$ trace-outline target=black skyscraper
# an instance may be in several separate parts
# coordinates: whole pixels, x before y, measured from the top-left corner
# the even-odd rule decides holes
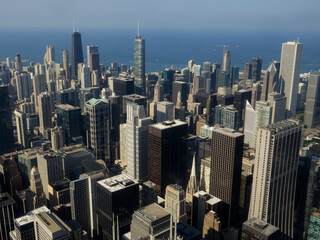
[[[148,179],[156,184],[156,188],[160,196],[164,197],[166,187],[170,184],[177,184],[185,188],[187,181],[187,160],[186,156],[187,152],[187,123],[177,120],[173,121],[167,121],[160,123],[149,125],[148,134]]]
[[[6,86],[0,86],[0,154],[12,151],[14,147],[13,131],[12,122],[12,115],[10,107],[10,101],[8,87]]]
[[[83,56],[82,45],[81,34],[78,32],[73,32],[72,35],[72,77],[73,79],[77,78],[78,72],[78,65],[79,63],[83,63]]]

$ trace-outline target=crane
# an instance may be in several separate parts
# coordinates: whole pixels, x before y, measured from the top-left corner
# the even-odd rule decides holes
[[[223,47],[223,54],[225,52],[225,48],[230,47],[229,45],[216,45],[216,47]]]

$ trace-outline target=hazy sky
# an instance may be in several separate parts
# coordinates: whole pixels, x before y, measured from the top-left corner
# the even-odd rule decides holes
[[[291,30],[320,30],[320,0],[49,0],[2,0],[0,6],[0,28],[72,28],[72,20],[79,18],[80,30],[83,28],[108,28],[131,29],[136,27],[136,21],[140,18],[141,28],[148,28],[163,29],[167,28],[176,29],[234,29]]]

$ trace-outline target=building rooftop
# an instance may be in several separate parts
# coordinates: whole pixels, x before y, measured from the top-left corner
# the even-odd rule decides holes
[[[159,105],[164,105],[165,106],[170,105],[174,105],[174,103],[172,102],[166,101],[162,101],[157,103]]]
[[[98,181],[98,183],[109,191],[111,192],[115,192],[126,188],[135,184],[139,184],[134,180],[133,180],[128,176],[125,174],[120,174],[103,180]]]
[[[219,133],[232,137],[238,137],[243,135],[242,133],[238,132],[235,130],[227,128],[225,128],[219,127],[221,128],[217,128],[212,131],[215,132]]]
[[[101,102],[108,103],[108,100],[106,99],[99,99],[93,98],[91,99],[90,99],[87,103],[91,105],[96,105],[100,103]]]
[[[124,98],[136,100],[134,99],[146,99],[146,97],[141,95],[135,94],[129,94],[131,95],[127,95],[123,96]]]
[[[135,211],[135,214],[139,215],[145,219],[149,220],[151,222],[167,216],[171,214],[168,211],[157,204],[156,203],[152,203],[152,204],[146,206],[139,209]]]
[[[53,233],[62,230],[60,226],[56,223],[50,213],[42,212],[36,215],[40,220],[48,229],[50,231]]]
[[[77,107],[67,104],[60,104],[55,106],[57,107],[55,108],[59,108],[64,110],[67,111],[78,109],[79,109],[81,108]]]
[[[150,126],[163,130],[161,129],[168,129],[174,127],[183,125],[187,124],[187,123],[183,121],[177,120],[171,121],[173,120],[169,120],[167,121],[163,121],[165,122],[157,123]]]
[[[270,236],[279,231],[279,228],[276,227],[270,224],[256,218],[252,218],[243,223],[243,228],[249,230],[256,235],[261,236]]]
[[[35,215],[40,213],[43,212],[50,212],[48,208],[45,206],[38,208],[30,212],[26,215],[22,217],[14,219],[15,223],[16,224],[20,227],[27,224],[31,222],[34,222],[35,216]]]
[[[0,193],[0,208],[6,206],[13,204],[15,204],[15,201],[14,200],[8,192],[3,192],[5,193]]]
[[[274,131],[279,132],[287,130],[295,127],[298,126],[299,122],[299,120],[295,120],[291,119],[289,120],[285,120],[271,124],[270,124],[264,129],[272,130],[276,130]]]

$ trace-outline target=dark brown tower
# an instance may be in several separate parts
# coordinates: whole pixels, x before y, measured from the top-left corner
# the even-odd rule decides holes
[[[218,128],[213,131],[212,141],[212,145],[210,187],[210,194],[221,199],[223,201],[229,205],[228,218],[228,226],[236,223],[237,217],[237,213],[239,202],[239,198],[241,177],[242,165],[243,147],[244,135],[231,129],[223,128]]]
[[[177,184],[181,186],[185,189],[187,181],[187,160],[186,156],[187,152],[187,123],[177,120],[173,121],[167,121],[155,124],[149,126],[148,135],[148,179],[156,184],[157,192],[163,197],[165,194],[165,189],[168,184]]]

